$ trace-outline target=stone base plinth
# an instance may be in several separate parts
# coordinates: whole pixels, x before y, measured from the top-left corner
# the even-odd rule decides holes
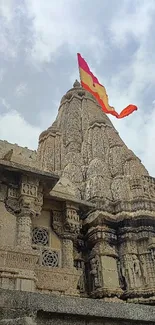
[[[107,303],[100,299],[93,299],[69,297],[59,297],[51,295],[21,291],[7,290],[0,289],[0,325],[49,325],[53,324],[54,325],[108,325],[155,325],[155,310],[154,306],[141,305],[124,303],[125,304],[115,303]]]

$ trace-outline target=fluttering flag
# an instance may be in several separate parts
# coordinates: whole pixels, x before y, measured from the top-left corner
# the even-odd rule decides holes
[[[120,114],[119,114],[115,111],[114,107],[110,106],[108,102],[108,95],[107,95],[105,87],[99,83],[98,79],[96,78],[90,70],[88,65],[84,59],[83,59],[79,53],[76,55],[78,56],[78,60],[79,70],[81,82],[82,87],[92,94],[95,97],[105,113],[111,114],[120,119],[129,115],[134,111],[137,110],[137,106],[131,104],[124,108]]]

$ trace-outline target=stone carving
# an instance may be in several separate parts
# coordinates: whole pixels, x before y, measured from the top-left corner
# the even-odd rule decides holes
[[[16,269],[16,271],[19,269],[25,269],[30,270],[34,269],[36,262],[38,258],[38,253],[32,251],[31,253],[26,251],[14,249],[9,249],[7,250],[2,248],[1,250],[0,248],[0,263],[1,267],[9,268],[11,271],[11,267],[12,269]]]
[[[77,236],[79,234],[81,226],[79,218],[79,216],[75,207],[71,205],[67,205],[66,210],[65,216],[64,220],[63,225],[64,232],[69,234],[74,237],[75,236]]]
[[[21,194],[30,196],[35,197],[37,196],[37,187],[33,185],[26,183],[22,183],[22,185]]]
[[[42,256],[41,260],[42,258],[41,264],[44,266],[54,267],[58,267],[60,263],[59,260],[60,260],[59,256],[59,252],[58,251],[54,251],[47,249],[49,250],[45,249],[47,250],[44,249],[42,252]]]
[[[41,268],[37,267],[35,271],[38,280],[36,284],[38,289],[47,292],[51,292],[59,294],[72,295],[78,296],[79,292],[77,288],[78,282],[81,275],[81,271],[74,270],[72,272],[66,268],[53,268],[49,270],[48,268]]]
[[[34,229],[33,227],[32,234],[32,244],[40,245],[38,244],[40,244],[45,246],[49,244],[49,234],[48,229],[39,227],[35,227]]]
[[[85,264],[84,259],[82,255],[82,251],[83,245],[84,243],[82,241],[78,241],[78,246],[74,247],[74,266],[77,270],[81,270],[82,272],[82,273],[79,279],[77,286],[77,288],[81,294],[84,294],[86,291],[86,285],[85,268]],[[82,247],[80,246],[82,245]],[[81,242],[81,245],[80,244]]]
[[[124,257],[124,262],[122,268],[122,274],[124,277],[126,281],[127,285],[128,288],[132,288],[132,289],[141,287],[142,283],[142,274],[141,269],[140,262],[136,255],[129,254],[125,256]]]
[[[18,188],[13,187],[9,187],[8,190],[8,197],[14,198],[18,198],[19,197],[19,193]]]
[[[42,209],[43,203],[43,188],[40,186],[38,186],[37,191],[37,196],[35,198],[35,209],[37,217],[39,215],[40,215]]]
[[[63,215],[62,211],[54,210],[52,210],[52,225],[53,229],[57,234],[61,236],[63,233],[63,221],[62,219]]]
[[[145,255],[141,255],[140,257],[140,261],[142,270],[142,273],[145,285],[147,285],[149,283],[148,278],[148,273],[146,261]]]
[[[101,268],[100,261],[98,256],[93,257],[90,261],[90,266],[91,270],[90,273],[92,277],[92,291],[94,291],[99,288],[102,288],[102,283]]]
[[[0,161],[1,166],[0,203],[2,208],[1,217],[1,232],[5,223],[15,214],[17,219],[15,249],[20,250],[20,254],[6,253],[0,257],[3,265],[7,259],[6,265],[10,264],[11,272],[18,267],[14,260],[18,259],[23,271],[25,266],[30,271],[34,287],[34,259],[36,267],[37,290],[62,294],[83,295],[110,300],[116,298],[122,301],[143,302],[151,303],[155,298],[155,246],[152,239],[155,235],[155,179],[149,176],[148,172],[132,151],[128,149],[113,126],[110,120],[93,97],[76,82],[73,87],[62,98],[56,120],[52,125],[40,135],[37,154],[29,150],[0,141],[0,155],[7,160]],[[26,273],[22,277],[21,273],[17,280],[11,286],[22,291],[26,286]],[[57,235],[52,247],[51,245],[52,240],[49,235],[50,227]],[[22,260],[22,251],[29,251],[28,260]],[[60,179],[54,187],[55,172],[59,175]],[[13,152],[11,158],[7,159],[7,154],[12,148]],[[83,243],[83,247],[78,247],[80,239]],[[6,208],[10,213],[5,219]],[[42,208],[47,212],[43,218]],[[33,259],[33,253],[39,254]],[[59,247],[57,241],[58,237],[60,242]],[[27,287],[31,288],[31,282]]]
[[[20,208],[19,202],[17,198],[13,197],[15,198],[11,197],[7,197],[5,201],[5,206],[7,210],[13,214],[15,214],[15,215],[19,212]]]
[[[149,176],[146,176],[142,178],[143,193],[146,198],[155,199],[155,180],[154,178]]]

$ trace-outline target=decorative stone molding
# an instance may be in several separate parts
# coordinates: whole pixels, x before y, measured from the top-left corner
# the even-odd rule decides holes
[[[77,205],[67,203],[66,205],[65,216],[64,214],[63,229],[64,233],[63,236],[73,238],[77,237],[80,231],[81,225],[81,221],[80,223],[78,212],[77,213],[78,209],[76,206]]]
[[[21,185],[20,189],[21,191],[21,195],[27,195],[33,197],[37,197],[37,190],[39,183],[38,178],[32,176],[32,177],[24,175],[22,175],[21,181]]]
[[[16,215],[19,211],[19,189],[18,185],[12,185],[7,188],[7,194],[5,200],[5,205],[7,210],[12,213]]]
[[[16,290],[33,291],[35,290],[35,286],[36,278],[34,270],[35,270],[36,263],[38,259],[38,253],[36,252],[25,251],[16,249],[4,248],[0,248],[0,284],[1,288],[8,289]]]
[[[22,183],[21,190],[21,195],[26,195],[34,197],[37,197],[37,186],[36,186],[32,184],[26,183]]]
[[[40,290],[44,292],[49,292],[56,293],[61,295],[61,294],[77,296],[79,295],[79,292],[77,288],[79,279],[82,273],[79,269],[78,271],[75,269],[71,271],[70,269],[66,268],[57,268],[55,269],[53,268],[49,270],[48,268],[39,267],[35,270],[38,281],[37,279],[37,286],[38,290]]]
[[[52,210],[52,225],[53,229],[56,233],[57,234],[61,237],[63,233],[63,212],[61,211],[56,210]]]
[[[26,250],[28,251],[24,250],[24,252],[21,248],[20,250],[7,248],[0,248],[0,266],[2,267],[16,269],[21,269],[34,270],[35,266],[39,256],[37,252]]]

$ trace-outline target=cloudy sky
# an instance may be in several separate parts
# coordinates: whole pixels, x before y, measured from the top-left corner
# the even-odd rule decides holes
[[[36,150],[39,133],[51,125],[56,116],[60,100],[66,91],[71,88],[74,81],[78,76],[76,52],[80,52],[102,84],[106,87],[110,103],[119,112],[126,106],[131,103],[138,106],[138,111],[120,121],[113,117],[111,119],[126,144],[138,155],[149,171],[151,175],[155,177],[155,35],[155,0],[62,0],[0,0],[0,138]]]

